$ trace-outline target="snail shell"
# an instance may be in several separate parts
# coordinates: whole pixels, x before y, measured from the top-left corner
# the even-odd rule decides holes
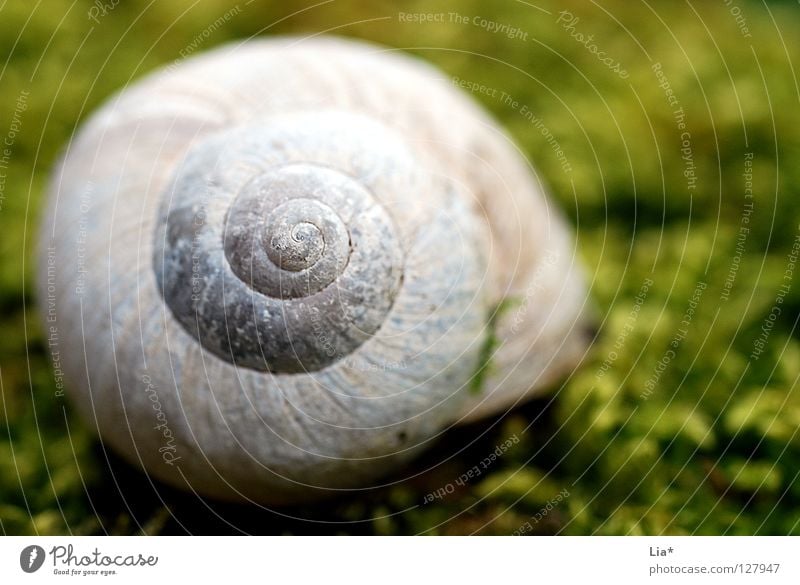
[[[41,239],[39,292],[73,402],[106,443],[159,479],[206,496],[282,505],[368,485],[411,458],[451,425],[505,411],[574,368],[587,345],[582,325],[586,291],[574,258],[570,232],[560,214],[548,204],[525,161],[487,115],[430,66],[380,47],[345,40],[277,38],[224,47],[152,74],[114,97],[83,125],[53,177]]]

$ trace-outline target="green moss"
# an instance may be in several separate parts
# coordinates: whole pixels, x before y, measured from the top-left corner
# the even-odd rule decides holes
[[[501,341],[497,333],[497,325],[500,318],[512,307],[519,303],[519,299],[505,298],[490,310],[486,322],[486,330],[484,340],[480,348],[478,359],[478,365],[474,373],[470,379],[469,392],[473,394],[480,394],[484,388],[484,383],[487,377],[491,372],[491,362],[495,354],[499,347]]]

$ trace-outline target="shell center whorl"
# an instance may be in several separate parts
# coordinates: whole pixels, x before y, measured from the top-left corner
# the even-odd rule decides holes
[[[251,288],[271,297],[283,299],[301,298],[315,294],[333,283],[348,264],[351,248],[348,226],[340,214],[349,211],[340,199],[355,201],[368,197],[361,186],[341,173],[309,164],[292,164],[273,169],[253,179],[235,199],[228,213],[225,252],[233,272]]]
[[[348,160],[339,160],[343,130],[338,126],[329,136],[324,131],[304,132],[305,126],[292,124],[287,127],[252,125],[234,129],[197,145],[187,156],[164,195],[154,249],[154,267],[159,289],[176,320],[207,350],[232,364],[257,370],[288,374],[317,371],[346,358],[376,334],[388,316],[404,280],[404,248],[388,201],[406,194],[388,191],[388,171],[353,167]],[[280,160],[283,151],[274,146],[291,144],[308,160]],[[368,137],[356,152],[371,151]],[[258,144],[264,150],[261,158],[252,155]],[[392,158],[392,170],[401,163]],[[410,175],[393,171],[398,178]]]
[[[280,268],[294,272],[298,272],[314,265],[323,253],[325,242],[321,231],[315,224],[305,221],[292,225],[284,220],[280,222],[277,229],[267,230],[266,234],[270,242],[267,252],[268,256],[273,263]]]

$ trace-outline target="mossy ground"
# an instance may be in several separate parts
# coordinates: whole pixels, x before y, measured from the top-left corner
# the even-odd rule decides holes
[[[800,269],[787,278],[793,243],[800,233],[800,91],[793,63],[800,63],[800,11],[795,3],[736,1],[737,15],[723,3],[553,2],[455,2],[332,2],[288,17],[304,6],[263,3],[122,2],[94,22],[87,17],[92,2],[10,0],[0,9],[0,137],[12,126],[18,97],[27,95],[0,198],[0,528],[5,534],[168,533],[185,532],[506,534],[521,530],[533,534],[800,534],[800,339]],[[503,91],[512,101],[476,92],[534,162],[544,185],[573,221],[598,312],[599,334],[583,367],[547,397],[494,420],[453,431],[414,465],[424,473],[394,486],[311,507],[274,511],[207,503],[156,485],[103,449],[56,391],[32,294],[32,252],[44,185],[57,155],[82,118],[115,91],[150,70],[177,58],[194,42],[200,51],[229,40],[260,34],[330,31],[397,46],[436,64],[451,75]],[[512,436],[520,441],[469,481],[456,481]],[[400,23],[399,12],[444,13],[444,22]],[[528,37],[515,39],[488,29],[481,19],[518,26]],[[626,79],[601,62],[591,43],[624,66]],[[557,14],[565,8],[579,18],[567,30]],[[756,360],[753,356],[766,322],[770,334]],[[448,486],[446,495],[426,504],[426,496]],[[666,79],[678,103],[669,103],[662,81]],[[450,21],[450,12],[468,17],[467,25]],[[231,18],[213,23],[234,8]]]

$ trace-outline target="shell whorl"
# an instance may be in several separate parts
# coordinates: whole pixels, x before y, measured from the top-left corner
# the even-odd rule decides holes
[[[208,350],[234,364],[262,371],[285,373],[320,370],[350,354],[380,328],[393,303],[402,279],[403,252],[393,219],[370,187],[379,187],[385,204],[394,204],[401,194],[370,182],[389,165],[401,173],[404,160],[413,175],[412,161],[395,138],[379,125],[354,115],[337,113],[302,116],[236,128],[195,146],[187,155],[165,197],[160,218],[154,260],[160,291],[179,323]]]

